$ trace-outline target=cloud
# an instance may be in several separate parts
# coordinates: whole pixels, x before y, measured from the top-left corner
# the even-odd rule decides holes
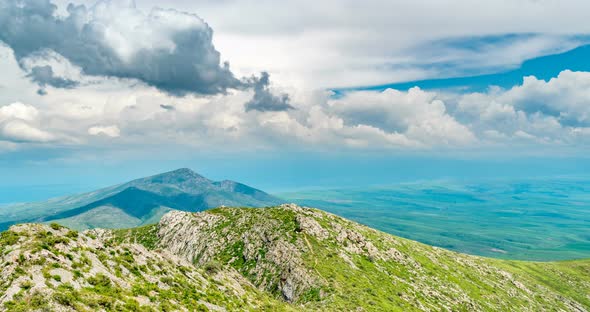
[[[36,128],[33,126],[23,121],[19,120],[14,120],[6,123],[2,125],[0,133],[0,137],[5,140],[16,142],[37,142],[41,143],[48,142],[54,140],[54,136],[49,133]]]
[[[120,130],[117,126],[113,125],[114,126],[95,126],[88,129],[88,134],[95,136],[102,135],[109,137],[115,138],[120,136]]]
[[[17,119],[25,121],[32,121],[38,118],[39,112],[35,107],[18,102],[16,102],[11,104],[0,107],[0,123],[8,120]]]
[[[523,80],[522,84],[510,89],[491,88],[481,93],[460,93],[455,90],[427,91],[417,88],[404,91],[390,89],[383,91],[352,91],[334,96],[330,91],[289,89],[290,99],[283,102],[266,75],[243,82],[254,90],[240,89],[206,97],[190,94],[180,98],[158,89],[126,80],[106,79],[94,84],[82,84],[73,89],[52,89],[48,96],[27,98],[34,106],[17,102],[0,107],[0,141],[9,142],[12,148],[56,146],[63,148],[75,145],[78,151],[100,148],[107,150],[144,150],[164,145],[174,148],[205,149],[223,152],[231,146],[231,150],[345,150],[390,152],[471,150],[484,151],[560,151],[585,149],[590,141],[590,126],[586,126],[587,94],[590,74],[565,71],[552,81],[545,81],[530,77]],[[245,104],[264,97],[256,96],[256,88],[271,97],[271,108],[245,110]],[[59,70],[56,75],[62,77],[76,77]],[[295,108],[275,109],[285,104]],[[15,81],[24,80],[23,75],[16,75]],[[36,87],[28,83],[28,89]]]
[[[37,83],[42,87],[49,85],[58,88],[71,88],[76,87],[79,83],[76,81],[60,77],[56,77],[51,66],[47,65],[43,66],[36,66],[32,68],[30,72],[27,76],[31,78],[31,80]],[[45,89],[40,89],[39,94],[42,95],[46,95]]]
[[[247,76],[262,69],[270,71],[276,84],[313,88],[330,88],[353,87],[481,73],[513,68],[529,58],[566,51],[588,42],[588,37],[581,35],[590,33],[590,25],[585,24],[587,17],[582,13],[590,9],[590,3],[583,0],[559,1],[504,1],[482,0],[475,3],[469,0],[454,0],[450,2],[426,0],[409,3],[401,0],[378,0],[364,1],[362,6],[351,0],[326,0],[321,2],[310,0],[276,1],[261,0],[203,1],[172,0],[169,4],[187,10],[198,10],[216,29],[215,43],[220,52],[231,61],[233,71]]]
[[[590,73],[584,72],[572,72],[567,70],[560,73],[556,78],[546,81],[532,77],[524,77],[522,84],[506,90],[493,88],[484,93],[456,94],[451,96],[450,102],[456,101],[453,110],[453,114],[458,120],[467,125],[478,136],[489,142],[494,142],[498,144],[529,144],[529,148],[535,145],[556,146],[575,146],[580,147],[588,142],[588,138],[583,138],[590,127],[590,110],[586,104],[590,99],[586,91],[590,86]]]
[[[84,75],[136,79],[174,95],[183,95],[188,93],[211,94],[225,93],[228,88],[240,87],[241,83],[231,72],[227,63],[220,65],[220,55],[212,43],[213,30],[198,16],[170,9],[153,8],[149,13],[142,12],[131,2],[121,4],[117,1],[100,1],[91,7],[69,4],[65,15],[58,14],[56,5],[47,0],[0,0],[0,39],[12,48],[21,67],[28,59],[43,59],[56,52],[74,65],[79,67]],[[29,76],[41,85],[51,85],[55,87],[73,87],[75,82],[55,77],[50,67],[34,67]]]
[[[586,72],[574,72],[566,70],[559,74],[559,76],[548,81],[541,80],[532,76],[525,77],[521,86],[516,86],[497,99],[509,103],[517,109],[530,114],[539,113],[557,118],[561,124],[568,126],[590,126],[590,92],[590,73]]]
[[[175,107],[172,105],[161,104],[160,107],[165,110],[170,111],[175,110]]]
[[[351,125],[368,125],[390,133],[396,133],[403,134],[411,139],[428,144],[465,144],[475,141],[475,137],[468,128],[457,121],[447,113],[445,103],[437,99],[435,93],[426,92],[417,88],[413,88],[406,92],[389,89],[382,92],[366,91],[352,92],[339,99],[330,102],[330,110],[343,118],[345,123]]]
[[[270,82],[269,79],[269,74],[266,72],[262,72],[260,78],[253,78],[251,83],[254,89],[254,95],[252,99],[245,104],[246,111],[254,110],[263,112],[266,111],[283,111],[293,109],[295,108],[290,105],[290,99],[287,93],[280,96],[273,95],[269,89]]]
[[[18,102],[0,107],[0,140],[9,141],[19,143],[34,142],[41,143],[53,141],[55,136],[45,131],[38,129],[35,124],[39,118],[39,112],[35,107]]]

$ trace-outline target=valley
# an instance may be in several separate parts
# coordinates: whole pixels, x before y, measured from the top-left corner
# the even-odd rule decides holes
[[[590,207],[590,182],[586,179],[553,178],[549,179],[473,181],[469,183],[453,181],[439,181],[408,183],[395,185],[358,188],[322,189],[278,194],[290,202],[322,209],[388,233],[459,252],[495,258],[542,261],[566,260],[590,258],[590,216],[587,212]]]

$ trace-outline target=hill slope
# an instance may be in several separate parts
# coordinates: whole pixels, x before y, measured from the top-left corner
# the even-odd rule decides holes
[[[164,252],[153,252],[138,244],[120,244],[114,241],[112,233],[104,230],[96,230],[80,233],[55,225],[24,224],[11,227],[10,231],[2,233],[0,237],[0,257],[2,261],[0,277],[0,311],[176,311],[181,306],[191,311],[248,310],[288,310],[285,304],[256,289],[252,284],[236,272],[211,268],[198,268],[178,257]]]
[[[242,206],[255,207],[276,205],[282,203],[281,200],[264,192],[240,183],[232,181],[212,181],[188,169],[180,169],[173,171],[132,181],[121,185],[110,187],[89,193],[50,200],[45,202],[14,205],[0,208],[0,230],[4,230],[13,224],[27,222],[42,222],[53,221],[75,229],[104,228],[129,228],[157,222],[162,215],[173,209],[185,211],[199,211],[218,206]]]
[[[55,307],[73,302],[83,308],[96,309],[95,303],[106,301],[122,310],[125,305],[157,309],[168,304],[183,306],[191,310],[198,304],[213,310],[221,307],[230,311],[239,310],[406,311],[587,311],[590,306],[590,261],[543,263],[496,260],[460,254],[389,235],[321,211],[283,204],[279,207],[260,209],[236,208],[218,208],[199,213],[173,212],[166,214],[158,224],[129,230],[104,231],[100,230],[82,233],[75,241],[68,230],[35,225],[17,226],[2,235],[0,251],[2,267],[0,290],[0,304],[10,308],[35,300]],[[112,294],[100,288],[103,283],[119,289]],[[210,284],[193,284],[193,280],[206,279]],[[168,282],[180,288],[158,288]],[[62,300],[62,294],[73,294],[69,301]],[[49,263],[37,264],[40,257],[48,259]]]

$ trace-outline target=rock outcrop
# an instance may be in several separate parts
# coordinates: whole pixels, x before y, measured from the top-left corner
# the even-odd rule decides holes
[[[354,306],[367,310],[398,310],[449,311],[465,309],[471,311],[534,310],[560,309],[567,311],[585,311],[586,307],[576,300],[584,297],[581,292],[576,299],[566,296],[558,290],[513,267],[516,263],[499,261],[460,254],[391,236],[321,211],[286,203],[276,208],[256,209],[219,208],[200,213],[172,212],[165,216],[158,226],[158,247],[202,267],[212,262],[224,263],[235,269],[258,287],[288,302],[321,309],[347,310]],[[572,282],[579,287],[590,289],[589,279]],[[558,265],[529,263],[533,267],[557,269]],[[576,278],[564,271],[560,275],[562,279]],[[584,270],[589,268],[588,263],[584,263]]]
[[[271,208],[219,208],[197,213],[174,211],[164,215],[159,224],[127,230],[95,230],[79,233],[57,225],[50,226],[31,224],[17,225],[0,235],[0,311],[357,311],[587,311],[590,304],[590,261],[572,261],[556,263],[539,263],[495,260],[455,253],[386,234],[322,211],[290,204]]]
[[[222,270],[208,271],[197,268],[182,258],[167,252],[156,252],[139,243],[123,243],[124,236],[117,238],[113,231],[97,230],[80,233],[55,225],[24,224],[15,226],[0,235],[0,311],[193,311],[230,311],[239,310],[246,306],[256,309],[266,306],[282,310],[283,303],[261,293],[244,277],[233,270]]]

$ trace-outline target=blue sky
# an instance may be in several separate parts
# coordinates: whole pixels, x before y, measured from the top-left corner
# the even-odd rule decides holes
[[[69,1],[0,0],[0,202],[33,200],[92,189],[180,167],[189,167],[215,179],[236,179],[274,192],[297,188],[378,184],[425,179],[556,176],[585,174],[590,140],[590,27],[586,21],[590,3],[583,1],[515,1],[511,2],[451,0],[447,3],[428,0],[415,2],[372,0],[360,6],[353,0],[314,2],[310,0],[274,1],[119,1],[79,1],[68,7]]]
[[[424,90],[449,89],[459,90],[462,92],[483,92],[492,86],[496,86],[507,89],[522,83],[523,77],[532,76],[547,81],[558,76],[563,70],[580,71],[590,71],[590,62],[586,61],[590,58],[590,45],[582,45],[571,50],[556,54],[546,55],[526,60],[513,69],[500,69],[490,73],[467,75],[468,73],[463,72],[464,76],[438,78],[377,85],[371,86],[362,86],[354,88],[334,89],[338,93],[343,93],[347,91],[362,90],[369,90],[380,91],[390,88],[401,90],[406,90],[417,86]],[[473,45],[470,45],[471,41],[460,42],[467,47],[480,46],[482,41],[487,42],[486,38],[475,38]],[[501,42],[513,36],[498,38],[489,38],[493,42]],[[452,69],[453,64],[440,64],[440,66]],[[489,69],[484,69],[484,71],[489,71]]]

